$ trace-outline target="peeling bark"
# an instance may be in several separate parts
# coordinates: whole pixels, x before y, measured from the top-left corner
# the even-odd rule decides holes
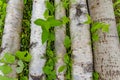
[[[44,80],[42,79],[43,77],[43,72],[42,68],[43,68],[45,63],[45,59],[42,59],[42,56],[43,58],[46,51],[46,43],[42,44],[42,40],[41,38],[42,34],[42,30],[40,26],[38,26],[35,24],[34,23],[35,20],[39,18],[44,19],[43,13],[44,14],[46,8],[45,7],[45,0],[33,0],[33,6],[32,13],[31,26],[31,30],[30,45],[31,43],[30,47],[31,45],[30,49],[30,53],[32,56],[32,57],[29,68],[29,80],[36,80],[40,79],[38,80]]]
[[[93,63],[92,58],[92,54],[91,45],[89,43],[91,42],[90,35],[90,26],[86,24],[83,23],[86,21],[87,21],[87,17],[86,14],[88,14],[86,2],[86,0],[76,0],[70,4],[70,30],[72,45],[71,44],[72,49],[73,63],[72,68],[73,68],[72,72],[73,80],[92,80]]]
[[[94,58],[95,60],[94,59],[95,66],[94,64],[95,71],[97,71],[98,72],[100,77],[99,80],[119,80],[120,78],[120,51],[119,40],[116,27],[116,23],[113,9],[113,5],[112,0],[88,0],[89,4],[90,13],[93,20],[99,22],[104,22],[108,24],[110,24],[109,31],[109,33],[104,33],[101,31],[99,31],[99,41],[95,42],[94,43],[94,48],[95,46],[94,53]]]
[[[3,57],[5,53],[9,53],[13,54],[20,49],[20,37],[21,29],[21,25],[23,14],[23,0],[9,0],[7,8],[7,9],[6,13],[7,12],[5,20],[5,25],[2,39],[2,43],[1,47],[2,51],[0,53],[0,58],[1,58]],[[15,72],[15,68],[17,65],[15,64],[13,65],[11,65],[11,66],[13,70],[14,71],[7,76],[12,77],[14,78],[17,77],[16,70]]]
[[[64,66],[62,65],[66,65],[65,64],[63,60],[64,59],[64,55],[66,52],[66,50],[64,46],[64,40],[66,33],[66,26],[65,25],[61,25],[63,26],[55,27],[55,47],[56,55],[58,59],[57,60],[56,66],[57,76],[59,80],[64,80],[65,79],[64,76],[65,78],[64,74],[65,76],[65,71],[64,71],[60,73],[58,71],[59,67]],[[64,15],[65,17],[65,9],[63,8],[62,1],[60,0],[55,0],[55,5],[57,5],[56,12],[55,10],[55,15],[56,19],[61,19]]]

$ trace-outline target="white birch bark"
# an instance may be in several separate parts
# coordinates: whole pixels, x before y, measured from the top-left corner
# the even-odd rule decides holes
[[[45,0],[33,0],[33,7],[32,12],[31,27],[31,33],[30,42],[31,46],[30,49],[30,53],[32,56],[32,57],[29,68],[29,80],[42,80],[43,78],[43,68],[45,63],[45,59],[42,59],[42,58],[44,55],[46,51],[46,43],[44,44],[42,44],[42,40],[41,38],[42,34],[42,30],[40,26],[37,26],[34,22],[35,20],[39,18],[44,19],[43,13],[44,14],[46,8],[45,7]]]
[[[91,42],[90,35],[90,26],[86,24],[83,23],[86,21],[87,21],[87,17],[86,14],[88,14],[86,2],[86,0],[76,0],[73,2],[71,2],[70,7],[70,30],[72,45],[71,44],[72,50],[73,63],[72,68],[73,68],[72,72],[73,80],[92,80],[92,74],[93,68],[92,70],[93,65],[92,58],[92,52],[90,42]]]
[[[94,58],[95,60],[94,59],[95,66],[94,64],[95,71],[97,71],[98,72],[100,77],[99,80],[119,80],[120,78],[120,53],[119,40],[116,27],[116,23],[113,9],[113,5],[112,0],[88,0],[89,4],[90,12],[91,16],[94,21],[104,22],[108,24],[110,24],[109,31],[109,33],[103,33],[101,30],[99,33],[99,41],[94,43],[94,48],[95,46],[94,53]]]
[[[13,54],[20,49],[20,37],[21,29],[21,25],[23,14],[23,0],[9,0],[7,8],[7,9],[6,13],[7,12],[5,20],[4,33],[3,31],[2,43],[1,48],[3,49],[0,54],[1,54],[0,57],[1,58],[3,57],[5,53],[9,53]],[[7,76],[13,77],[15,77],[13,78],[17,77],[15,68],[16,66],[16,64],[12,65],[11,65],[13,70],[14,71]]]
[[[64,80],[65,78],[64,74],[65,76],[65,71],[59,73],[58,71],[61,66],[65,65],[64,61],[63,58],[64,60],[64,55],[66,52],[66,50],[64,46],[64,40],[66,33],[66,26],[65,25],[61,25],[63,26],[55,27],[55,49],[57,58],[56,69],[57,76],[59,80]],[[55,14],[56,19],[61,19],[64,15],[65,17],[65,9],[63,8],[62,1],[60,0],[55,0],[55,5],[57,5],[56,9]]]

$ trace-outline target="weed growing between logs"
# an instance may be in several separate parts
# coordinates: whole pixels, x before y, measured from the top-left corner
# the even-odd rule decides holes
[[[87,24],[91,24],[92,26],[91,27],[92,41],[93,42],[95,42],[99,40],[98,31],[101,30],[102,30],[103,33],[108,33],[109,31],[109,26],[111,25],[101,22],[94,22],[88,14],[87,16],[88,20],[85,22],[83,23]]]
[[[113,4],[115,16],[116,16],[117,28],[119,37],[120,39],[120,0],[113,0],[113,3],[115,4]]]
[[[66,49],[66,54],[64,56],[64,61],[66,65],[66,70],[65,79],[68,80],[72,80],[72,64],[71,53],[72,55],[71,47],[71,43],[70,34],[70,30],[69,19],[67,24],[66,22],[66,36],[64,41],[64,45]],[[69,6],[71,2],[70,0],[63,0],[63,5],[66,10],[66,16],[69,17]],[[73,2],[73,1],[72,0],[72,2]]]
[[[45,44],[43,43],[47,42],[47,47],[45,57],[47,61],[43,69],[44,72],[46,76],[46,80],[52,80],[57,79],[56,72],[54,68],[55,64],[57,60],[56,55],[55,57],[54,42],[55,40],[54,27],[60,26],[64,24],[66,25],[69,21],[69,19],[65,16],[60,20],[56,20],[54,14],[56,6],[55,8],[54,3],[54,1],[46,1],[45,4],[46,4],[46,8],[47,8],[44,14],[45,20],[41,19],[37,19],[35,22],[35,24],[36,24],[42,27],[43,32],[42,33],[42,43]],[[66,68],[67,70],[66,75],[66,79],[70,79],[69,80],[71,79],[71,60],[69,55],[71,54],[71,51],[66,51],[69,53],[65,55],[64,60],[66,64],[67,65],[61,65],[61,66],[58,71],[59,72],[61,72],[65,70]],[[71,42],[69,36],[66,36],[64,43],[65,47],[70,50]],[[68,8],[69,0],[63,0],[63,6],[66,8]],[[68,28],[67,32],[69,30]]]
[[[54,15],[55,9],[55,7],[52,0],[51,2],[47,1],[46,2],[46,6],[47,8],[44,14],[45,20],[41,19],[37,19],[34,23],[42,27],[43,32],[42,35],[42,43],[45,44],[43,43],[47,42],[47,48],[46,52],[45,57],[47,60],[46,64],[43,69],[43,70],[46,75],[46,80],[53,80],[57,78],[54,67],[57,59],[55,55],[54,48],[54,39],[55,41],[54,27],[64,25],[62,24],[67,24],[67,25],[69,28],[69,18],[68,20],[69,13],[68,8],[70,3],[69,0],[62,0],[63,5],[66,10],[67,14],[67,18],[65,15],[61,20],[56,20]],[[23,20],[23,25],[21,38],[21,51],[16,52],[16,54],[15,55],[11,55],[7,53],[4,56],[0,61],[4,63],[1,67],[0,65],[0,69],[4,74],[5,76],[0,76],[0,80],[18,80],[18,79],[14,79],[6,77],[7,73],[8,75],[12,70],[10,66],[10,64],[13,64],[17,58],[18,62],[17,60],[18,68],[17,66],[16,70],[19,75],[19,79],[21,80],[28,80],[28,64],[31,58],[31,54],[30,56],[28,52],[29,46],[28,48],[29,44],[30,28],[30,22],[32,1],[30,0],[24,0],[25,4],[25,8]],[[66,65],[61,65],[61,66],[58,71],[61,72],[67,69],[66,75],[66,79],[69,80],[71,79],[71,72],[72,64],[71,55],[71,51],[70,46],[71,48],[71,43],[69,29],[68,27],[67,29],[67,34],[65,39],[64,44],[67,50],[67,54],[65,54],[64,59],[64,63],[65,61]],[[109,25],[104,23],[97,22],[93,22],[90,17],[91,16],[87,15],[88,17],[88,21],[85,22],[85,24],[92,24],[91,30],[92,36],[92,41],[94,42],[99,40],[98,32],[101,28],[102,32],[109,32]],[[6,4],[5,0],[0,0],[0,45],[1,43],[1,38],[3,30],[4,22],[6,11]],[[120,5],[120,0],[115,0],[114,7],[118,25],[118,33],[120,33],[120,20],[119,22],[120,16],[120,9],[119,11]],[[96,72],[93,73],[93,78],[94,80],[98,80],[99,78],[99,74]],[[119,36],[120,38],[120,35]]]
[[[4,22],[6,14],[6,7],[7,5],[5,0],[0,0],[0,46],[1,44],[2,38],[4,25]]]
[[[109,26],[111,25],[101,22],[97,22],[93,21],[89,15],[87,15],[88,20],[83,23],[87,24],[91,24],[91,28],[90,29],[91,33],[91,37],[92,41],[91,44],[95,42],[99,41],[99,36],[98,31],[102,31],[104,33],[108,33],[109,31]],[[93,73],[93,80],[99,80],[99,73],[95,71]],[[95,47],[92,48],[95,49]]]
[[[108,33],[109,31],[109,26],[111,25],[101,22],[94,22],[88,14],[87,16],[88,20],[85,22],[83,23],[87,24],[91,24],[90,33],[91,31],[91,37],[92,41],[91,44],[96,42],[99,41],[99,36],[98,32],[101,31],[104,33]],[[93,80],[99,80],[99,73],[95,71],[93,73]],[[94,46],[93,49],[96,49]]]
[[[29,51],[17,51],[15,55],[9,54],[11,53],[6,53],[2,59],[0,59],[0,61],[2,64],[0,67],[1,72],[2,70],[2,76],[0,76],[0,80],[19,80],[17,79],[22,80],[28,80],[27,75],[29,74],[22,73],[25,71],[26,67],[28,64],[26,63],[30,62],[31,58],[31,55],[27,52]],[[9,66],[12,64],[17,64],[16,71],[18,75],[19,73],[20,77],[17,78],[19,79],[15,78],[11,78],[7,77],[7,73],[8,74],[12,72],[12,68]],[[17,59],[17,63],[16,61]]]
[[[56,61],[54,49],[54,39],[55,41],[54,27],[57,26],[62,25],[62,22],[60,20],[56,20],[54,16],[55,6],[54,8],[53,2],[49,1],[46,1],[45,4],[47,9],[46,10],[44,14],[45,20],[41,19],[37,19],[35,22],[35,24],[36,24],[42,27],[43,32],[42,33],[42,43],[43,45],[46,41],[47,43],[46,53],[45,55],[46,63],[44,67],[43,66],[43,70],[46,76],[46,80],[52,80],[56,79],[56,70],[55,72],[54,68]]]
[[[21,41],[21,46],[20,51],[23,51],[19,53],[22,53],[26,55],[25,57],[27,58],[28,55],[30,57],[29,53],[27,52],[29,52],[30,44],[30,27],[31,19],[32,5],[32,0],[24,0],[24,11],[23,12],[24,16],[23,14],[22,26]],[[29,61],[31,60],[26,61],[28,62],[24,61],[23,60],[23,64],[24,66],[23,71],[19,72],[18,74],[18,78],[21,80],[28,80],[29,68]],[[20,63],[17,65],[19,66]],[[22,61],[18,61],[20,62]],[[21,69],[21,66],[20,67]]]

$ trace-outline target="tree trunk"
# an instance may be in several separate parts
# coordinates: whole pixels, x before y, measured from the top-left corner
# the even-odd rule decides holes
[[[42,40],[41,38],[42,34],[42,30],[40,26],[37,26],[34,22],[35,20],[39,18],[44,19],[44,16],[43,15],[46,9],[45,6],[45,0],[33,0],[33,8],[32,12],[31,27],[31,31],[30,44],[31,48],[30,46],[30,53],[32,56],[31,63],[30,61],[29,74],[29,80],[42,80],[43,78],[43,72],[42,68],[43,68],[45,63],[45,59],[42,59],[43,56],[44,58],[44,53],[46,53],[46,43],[42,44]]]
[[[119,41],[116,27],[116,23],[113,9],[113,5],[112,0],[88,0],[89,4],[90,12],[92,19],[96,22],[104,22],[108,24],[110,24],[109,31],[109,33],[104,33],[101,31],[100,30],[98,34],[99,36],[99,41],[95,42],[94,43],[94,48],[95,46],[94,53],[94,60],[95,58],[94,63],[95,63],[94,67],[96,72],[98,72],[100,77],[99,80],[119,80],[120,78],[120,52]]]
[[[71,47],[72,47],[73,67],[72,65],[73,71],[72,69],[73,80],[92,80],[92,74],[93,68],[92,70],[93,65],[92,58],[92,52],[90,42],[91,42],[90,35],[90,26],[86,24],[83,23],[86,21],[87,21],[87,17],[86,14],[88,14],[86,2],[86,0],[76,0],[73,2],[71,2],[70,9],[70,31],[72,44]]]
[[[64,46],[64,40],[66,32],[66,30],[65,25],[61,25],[63,26],[55,27],[55,47],[56,55],[58,59],[57,60],[56,66],[57,76],[60,80],[64,80],[65,79],[64,76],[65,78],[64,74],[65,76],[65,71],[64,71],[60,73],[58,72],[59,68],[60,67],[64,65],[65,65],[63,59],[64,59],[64,55],[66,52],[66,50]],[[60,0],[55,0],[55,5],[57,5],[56,9],[55,14],[56,19],[61,19],[64,15],[65,17],[65,9],[63,8],[62,1]]]
[[[2,47],[1,45],[2,51],[0,52],[1,56],[0,54],[1,59],[3,57],[5,53],[9,53],[13,54],[20,49],[20,40],[21,26],[22,19],[23,13],[23,0],[9,0],[7,8],[7,13],[5,21],[5,25],[2,39]],[[13,71],[13,72],[9,74],[9,77],[15,77],[13,78],[17,77],[15,68],[16,66],[16,64],[12,65],[11,64]]]

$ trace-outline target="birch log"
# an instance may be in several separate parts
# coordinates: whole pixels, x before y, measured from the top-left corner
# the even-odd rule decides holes
[[[31,27],[31,32],[30,43],[31,47],[30,49],[30,53],[32,56],[31,63],[30,61],[29,74],[29,80],[42,80],[43,78],[43,72],[42,68],[43,68],[45,63],[45,59],[42,59],[42,57],[43,57],[46,50],[46,43],[44,44],[42,44],[42,40],[41,38],[42,34],[42,30],[40,26],[37,26],[34,22],[35,20],[39,18],[44,19],[43,13],[44,14],[46,8],[45,7],[45,0],[33,0],[33,7],[32,12]]]
[[[65,78],[64,74],[65,76],[65,71],[59,73],[58,71],[61,66],[65,65],[64,62],[63,57],[64,59],[64,55],[66,52],[66,50],[64,46],[64,40],[66,33],[66,26],[65,25],[61,25],[63,26],[55,27],[55,47],[56,55],[58,59],[57,60],[56,66],[57,76],[59,80],[64,80],[65,79],[64,76]],[[62,1],[60,0],[55,0],[55,5],[57,5],[56,9],[55,14],[56,19],[61,19],[64,15],[65,17],[65,9],[63,8]]]
[[[109,31],[109,33],[103,33],[101,30],[99,33],[99,41],[94,43],[94,48],[95,46],[94,53],[94,58],[95,60],[94,59],[95,66],[94,64],[95,71],[97,71],[98,72],[100,77],[99,80],[119,80],[120,78],[120,51],[119,40],[116,27],[116,23],[113,9],[113,5],[112,0],[88,0],[89,3],[90,13],[93,20],[99,22],[104,22],[108,24],[110,24]]]
[[[72,45],[71,44],[72,49],[73,63],[73,67],[72,65],[73,71],[72,69],[73,80],[92,80],[92,74],[93,68],[92,70],[93,65],[92,60],[92,54],[91,45],[89,43],[91,42],[90,35],[90,26],[86,24],[83,23],[86,21],[87,21],[87,17],[86,14],[88,14],[86,2],[86,0],[76,0],[73,2],[71,2],[70,7],[70,13],[69,11],[70,17],[70,30]]]
[[[7,12],[6,10],[7,14],[5,20],[5,24],[2,40],[2,46],[1,44],[2,51],[0,53],[1,54],[0,57],[1,58],[3,57],[5,53],[9,53],[13,54],[20,49],[20,37],[21,29],[21,25],[23,14],[23,0],[9,0],[7,8]],[[16,64],[12,65],[11,65],[13,70],[14,71],[7,76],[11,77],[15,77],[13,78],[17,77],[15,69],[16,65]]]

